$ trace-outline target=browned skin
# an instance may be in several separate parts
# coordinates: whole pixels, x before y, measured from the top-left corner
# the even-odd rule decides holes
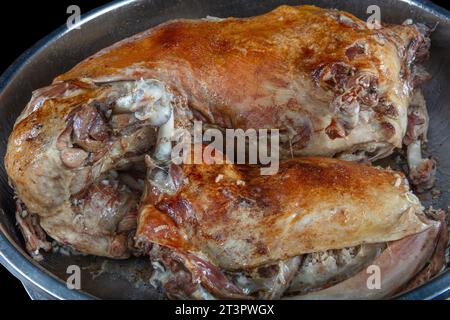
[[[395,147],[400,147],[406,128],[406,112],[412,79],[411,64],[414,59],[419,60],[418,51],[427,51],[425,39],[416,26],[386,26],[379,30],[370,30],[365,23],[350,14],[334,10],[326,10],[311,6],[281,7],[261,16],[244,19],[227,18],[221,21],[193,20],[179,20],[168,22],[118,43],[87,59],[65,74],[58,77],[55,81],[66,81],[70,79],[87,78],[97,81],[108,81],[114,79],[128,79],[153,78],[165,82],[187,100],[196,117],[224,128],[277,128],[282,131],[282,155],[315,155],[332,156],[339,153],[351,153],[357,149],[369,152],[368,158],[384,157]],[[359,109],[369,110],[369,123],[362,122]]]
[[[299,158],[281,163],[278,174],[271,176],[261,176],[257,167],[229,165],[186,165],[171,168],[172,176],[178,188],[174,195],[162,194],[150,185],[141,211],[136,238],[141,242],[153,242],[185,252],[200,254],[219,267],[230,270],[254,267],[305,253],[355,246],[364,243],[376,243],[394,240],[425,230],[428,226],[422,216],[419,202],[410,202],[409,197],[413,197],[403,177],[398,173],[355,163],[324,158]]]

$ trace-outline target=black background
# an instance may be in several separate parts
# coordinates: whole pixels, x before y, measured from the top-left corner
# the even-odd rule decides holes
[[[46,35],[65,23],[68,16],[66,12],[68,6],[72,4],[78,5],[81,9],[81,13],[86,13],[92,9],[109,2],[105,0],[101,1],[97,0],[49,0],[29,1],[10,0],[0,2],[0,72],[4,71],[20,54]],[[0,266],[0,292],[2,300],[26,300],[28,297],[20,282],[11,275],[7,270]],[[450,9],[450,1],[445,0],[434,2]]]

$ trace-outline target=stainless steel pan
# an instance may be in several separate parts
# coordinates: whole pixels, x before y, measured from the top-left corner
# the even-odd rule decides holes
[[[350,0],[346,1],[320,0],[291,1],[283,0],[182,0],[128,0],[113,2],[84,16],[81,22],[81,29],[68,30],[65,26],[57,30],[24,53],[0,78],[0,158],[2,162],[0,168],[0,262],[24,283],[34,299],[72,299],[112,298],[121,299],[150,299],[163,298],[162,293],[154,289],[148,282],[152,266],[144,259],[134,259],[127,261],[113,261],[97,257],[65,255],[60,253],[48,254],[40,264],[32,260],[24,251],[21,236],[15,225],[12,189],[8,188],[7,177],[3,164],[7,140],[15,120],[30,98],[32,91],[50,83],[54,77],[66,71],[84,58],[117,41],[170,19],[179,18],[201,18],[207,16],[227,17],[232,16],[239,17],[252,16],[266,12],[282,4],[312,4],[323,7],[332,7],[348,11],[363,19],[369,16],[366,12],[368,5],[378,5],[381,9],[381,17],[384,22],[400,23],[409,18],[432,26],[439,23],[432,37],[431,59],[428,64],[428,69],[434,77],[426,88],[425,93],[431,118],[429,137],[429,152],[438,159],[437,187],[443,194],[434,200],[431,194],[422,195],[424,203],[439,208],[447,208],[450,203],[450,13],[424,0]],[[421,287],[399,297],[403,299],[423,299],[446,298],[450,296],[450,270],[447,270]],[[66,287],[67,269],[71,265],[81,266],[81,290],[70,290]]]

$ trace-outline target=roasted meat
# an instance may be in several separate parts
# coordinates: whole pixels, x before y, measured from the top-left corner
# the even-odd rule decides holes
[[[222,129],[229,128],[253,129],[272,128],[280,130],[282,156],[302,155],[317,156],[338,156],[350,159],[366,159],[373,160],[389,155],[395,147],[400,147],[407,128],[409,100],[414,90],[428,78],[420,63],[427,58],[429,46],[428,29],[422,25],[387,25],[377,29],[370,29],[364,22],[345,12],[308,6],[282,6],[262,16],[243,19],[230,18],[226,19],[178,20],[168,22],[118,43],[89,58],[55,80],[61,82],[73,79],[88,78],[95,82],[118,80],[158,79],[175,90],[187,102],[195,118]]]
[[[31,101],[18,119],[9,140],[8,149],[5,159],[5,165],[18,198],[23,202],[28,213],[39,216],[40,225],[50,236],[61,243],[69,245],[82,252],[103,256],[118,258],[129,257],[128,242],[135,225],[138,201],[142,192],[143,180],[145,176],[144,153],[154,145],[156,138],[156,130],[153,123],[154,119],[140,118],[138,114],[139,110],[124,110],[120,101],[126,99],[130,91],[126,82],[113,83],[106,85],[98,85],[85,81],[70,81],[63,83],[58,83],[35,92]],[[133,181],[141,180],[141,190],[134,185],[130,185],[130,174],[136,177]],[[130,215],[133,219],[134,223],[130,223]]]
[[[346,279],[370,263],[382,263],[383,273],[400,272],[403,277],[372,297],[392,294],[424,266],[434,250],[441,224],[426,217],[418,200],[410,190],[407,180],[401,173],[346,161],[327,158],[298,158],[281,162],[278,174],[271,176],[261,176],[257,167],[231,164],[171,165],[165,183],[151,179],[147,180],[146,195],[141,206],[136,237],[137,244],[155,259],[181,264],[185,269],[177,265],[175,269],[191,273],[186,279],[191,287],[198,282],[214,296],[234,298],[239,292],[243,295],[270,298],[318,289]],[[405,253],[412,261],[398,269],[396,263]],[[200,288],[191,289],[184,295],[198,298]],[[317,263],[325,254],[327,262]],[[348,291],[348,296],[356,297],[355,292]],[[174,265],[168,264],[166,268],[170,269]]]

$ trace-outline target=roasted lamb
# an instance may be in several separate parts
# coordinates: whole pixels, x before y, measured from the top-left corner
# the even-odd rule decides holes
[[[420,64],[428,57],[430,29],[421,24],[385,25],[370,29],[364,22],[345,12],[308,6],[282,6],[267,14],[250,18],[213,18],[170,21],[115,44],[88,58],[63,75],[58,76],[50,86],[35,91],[31,100],[17,120],[8,142],[5,166],[17,196],[17,219],[30,253],[40,259],[39,251],[52,249],[47,236],[84,253],[121,259],[136,252],[148,254],[164,275],[161,281],[171,297],[275,298],[308,294],[336,297],[333,285],[362,290],[358,275],[370,262],[379,261],[397,281],[378,296],[367,294],[368,298],[391,295],[422,269],[426,260],[432,256],[438,237],[442,243],[445,221],[437,222],[427,216],[401,173],[343,161],[349,160],[370,162],[385,157],[405,144],[410,167],[409,178],[418,190],[432,186],[435,162],[421,156],[422,142],[426,141],[428,118],[420,85],[430,77]],[[170,163],[171,138],[177,129],[192,129],[194,121],[201,121],[208,127],[219,129],[278,129],[281,136],[280,155],[283,160],[278,176],[257,176],[257,166],[218,165],[175,165]],[[395,266],[405,248],[411,253],[401,270]],[[437,263],[427,274],[426,279],[440,268]],[[345,160],[324,159],[316,156],[341,158]],[[395,254],[390,261],[390,247]],[[322,272],[327,264],[330,272]]]

